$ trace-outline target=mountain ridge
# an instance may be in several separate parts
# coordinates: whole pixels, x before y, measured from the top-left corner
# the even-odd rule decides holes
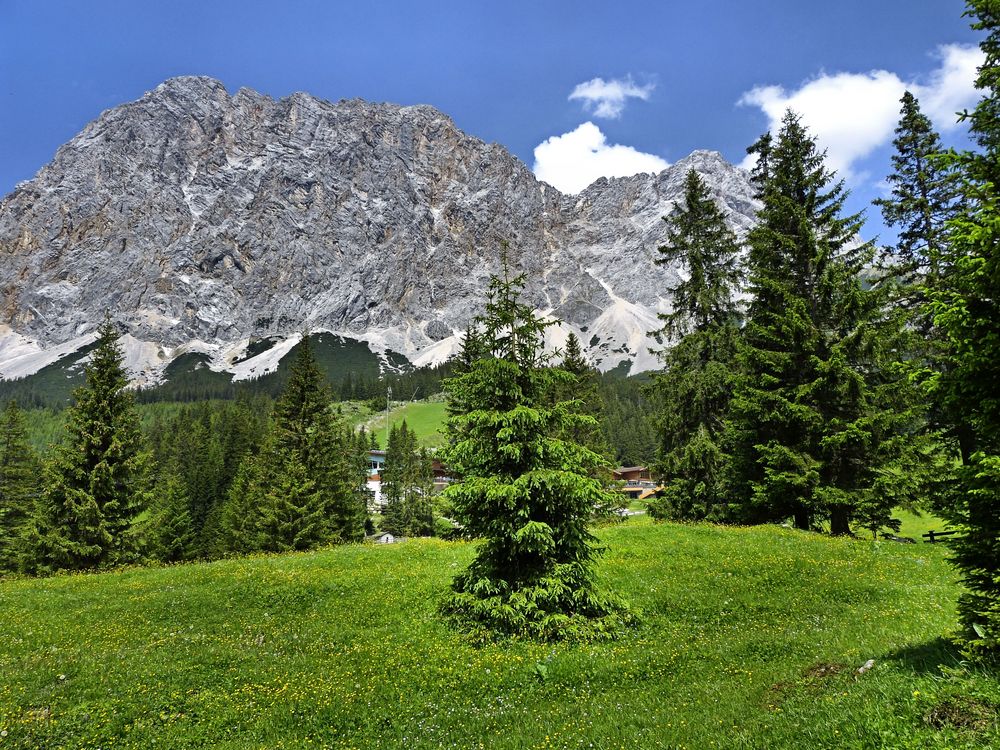
[[[447,115],[428,105],[397,105],[347,98],[334,104],[300,91],[277,100],[243,87],[231,96],[220,81],[198,75],[169,79],[137,100],[106,110],[57,151],[52,161],[0,201],[0,376],[12,378],[41,367],[56,353],[86,343],[106,309],[124,326],[130,367],[138,382],[153,384],[174,357],[194,350],[209,355],[213,369],[231,372],[251,341],[272,337],[287,339],[304,331],[325,331],[366,341],[374,351],[398,350],[418,365],[442,360],[454,349],[460,333],[481,307],[486,280],[498,270],[500,243],[509,242],[512,266],[527,275],[526,297],[542,314],[564,320],[549,342],[558,346],[570,329],[580,335],[593,362],[605,370],[630,360],[634,372],[656,366],[647,332],[659,327],[657,314],[670,310],[668,288],[681,269],[655,265],[655,248],[663,238],[662,219],[681,196],[688,167],[702,173],[738,234],[751,227],[756,206],[746,174],[714,152],[696,151],[660,173],[598,180],[576,195],[565,195],[536,177],[500,144],[488,144],[461,131]]]

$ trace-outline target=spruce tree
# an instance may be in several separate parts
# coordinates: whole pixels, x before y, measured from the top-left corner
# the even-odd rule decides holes
[[[577,401],[579,412],[593,418],[593,422],[575,427],[563,436],[567,439],[579,443],[604,456],[610,458],[611,452],[602,424],[605,417],[604,403],[599,390],[599,373],[587,360],[577,336],[571,331],[567,337],[562,360],[558,366],[572,377],[562,384],[554,395],[556,401]],[[610,473],[603,471],[599,475],[610,480]]]
[[[188,502],[188,514],[196,534],[201,536],[212,510],[224,497],[227,484],[223,476],[224,460],[223,450],[210,408],[207,404],[184,407],[172,423],[174,437],[167,462],[172,474],[180,478],[184,485],[184,494]]]
[[[941,477],[947,475],[945,448],[951,446],[964,431],[958,419],[932,404],[926,403],[926,386],[939,377],[946,366],[944,354],[947,347],[941,330],[933,326],[934,311],[931,301],[934,292],[952,275],[954,263],[949,243],[947,224],[958,212],[957,172],[945,153],[939,137],[910,91],[901,98],[900,119],[895,132],[893,170],[886,180],[892,188],[890,196],[873,202],[880,207],[886,224],[899,230],[896,245],[885,248],[874,283],[886,299],[886,315],[897,317],[900,334],[895,344],[900,369],[909,373],[906,383],[900,379],[897,408],[909,412],[913,426],[909,439],[911,456],[923,458],[910,464],[903,475],[893,476],[886,489],[905,488],[909,496],[920,499],[899,498],[906,505],[934,506],[942,496]]]
[[[39,477],[40,462],[28,442],[24,418],[14,401],[9,401],[0,419],[0,571],[16,569],[23,526],[30,515],[40,488]]]
[[[452,358],[451,363],[453,376],[458,377],[471,371],[477,362],[488,354],[482,333],[477,328],[476,322],[472,321],[466,328],[461,339],[459,352]],[[474,405],[461,401],[459,392],[449,395],[446,405],[446,412],[449,418],[471,410]]]
[[[391,426],[387,442],[385,463],[381,473],[381,490],[384,504],[380,529],[401,537],[406,533],[407,517],[405,484],[406,474],[404,447],[406,425],[404,420],[401,427],[395,424]]]
[[[672,288],[673,312],[659,316],[665,325],[659,333],[677,343],[659,353],[665,369],[654,377],[659,409],[660,452],[657,468],[665,486],[663,494],[649,505],[653,516],[692,520],[722,515],[726,496],[721,480],[726,458],[719,443],[732,389],[735,352],[739,328],[739,310],[734,297],[740,281],[739,257],[740,245],[702,179],[692,170],[687,174],[683,201],[667,221],[667,243],[659,248],[661,264],[682,264],[688,275]]]
[[[966,14],[974,18],[973,28],[987,33],[980,45],[986,57],[977,77],[977,86],[984,94],[967,119],[980,150],[959,155],[957,165],[962,175],[962,212],[948,225],[953,270],[932,293],[936,312],[935,322],[946,338],[945,364],[935,384],[935,402],[944,413],[952,415],[961,429],[959,436],[963,463],[955,478],[951,506],[944,510],[961,533],[953,545],[953,560],[959,569],[966,588],[958,607],[968,653],[985,658],[1000,659],[1000,446],[1000,236],[1000,72],[1000,9],[994,1],[968,0]]]
[[[901,279],[908,297],[913,297],[922,286],[935,287],[940,276],[948,271],[947,235],[946,222],[954,216],[957,209],[957,187],[954,171],[943,157],[943,146],[929,119],[922,113],[917,98],[907,90],[900,101],[902,105],[893,143],[896,151],[892,158],[893,171],[886,180],[892,188],[891,197],[875,200],[887,225],[898,229],[897,244],[891,248],[892,262],[889,267],[893,275]],[[923,300],[909,300],[917,305]]]
[[[578,377],[588,372],[590,367],[583,353],[578,337],[571,331],[567,337],[563,358],[560,367]]]
[[[446,613],[483,636],[498,633],[529,635],[547,639],[609,637],[629,618],[623,607],[597,592],[592,570],[596,550],[587,525],[594,508],[614,501],[593,474],[603,459],[583,446],[556,436],[573,425],[593,421],[574,412],[572,403],[548,403],[556,380],[566,380],[564,371],[548,367],[543,349],[544,324],[522,300],[524,275],[511,278],[505,257],[502,276],[490,279],[486,309],[480,321],[486,355],[473,362],[470,369],[445,384],[452,404],[461,406],[447,423],[452,443],[444,460],[459,479],[444,491],[468,533],[483,540],[470,567],[454,579],[452,593],[442,606]]]
[[[67,422],[68,440],[58,448],[45,473],[45,489],[26,533],[28,548],[24,563],[30,570],[45,571],[86,569],[132,561],[136,553],[132,527],[136,518],[148,504],[150,489],[149,455],[144,449],[143,439],[118,344],[119,332],[107,316],[98,330],[98,342],[85,369],[85,384],[74,392],[74,404],[70,407]]]
[[[334,412],[329,389],[313,355],[307,335],[302,339],[286,385],[274,408],[271,433],[259,456],[247,455],[221,512],[223,536],[230,551],[303,549],[323,543],[360,541],[363,537],[366,512],[363,481],[358,481],[358,445],[353,433]]]
[[[732,400],[727,439],[733,450],[730,468],[731,489],[745,522],[776,521],[792,517],[797,528],[809,529],[828,519],[832,533],[850,533],[850,522],[864,502],[869,520],[880,475],[899,456],[890,449],[903,445],[892,438],[901,427],[894,411],[881,399],[893,391],[885,382],[891,379],[881,360],[882,310],[880,297],[862,286],[860,275],[874,254],[872,243],[858,244],[855,239],[863,225],[860,215],[842,215],[846,192],[823,165],[823,156],[794,113],[788,112],[777,139],[762,139],[753,147],[760,157],[754,179],[763,203],[756,227],[748,234],[750,300],[747,323],[738,353],[739,373]],[[883,499],[890,508],[894,498]]]
[[[325,515],[328,526],[328,538],[332,541],[350,542],[363,540],[366,510],[361,491],[352,478],[353,434],[335,414],[326,380],[313,355],[309,338],[305,336],[302,341],[288,381],[274,411],[274,427],[277,445],[286,458],[293,455],[303,462],[307,476],[314,484],[326,508]]]
[[[225,553],[245,554],[265,549],[267,542],[261,535],[263,523],[261,511],[265,501],[264,488],[274,483],[274,479],[267,474],[274,466],[265,459],[275,449],[267,443],[259,455],[247,454],[239,466],[219,514],[219,528],[216,552]]]
[[[143,521],[140,535],[145,555],[160,562],[178,562],[195,559],[199,551],[194,523],[191,517],[189,500],[186,485],[175,472],[163,472],[153,493],[147,518]]]
[[[256,530],[263,550],[277,552],[306,550],[331,541],[329,506],[324,500],[323,493],[310,473],[304,459],[293,450],[280,448],[270,457],[275,463],[274,479],[263,488],[259,506],[259,519]]]

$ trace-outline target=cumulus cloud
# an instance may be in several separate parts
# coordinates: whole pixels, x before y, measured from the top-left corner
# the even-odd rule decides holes
[[[784,111],[791,109],[801,115],[804,123],[827,151],[828,166],[844,176],[851,177],[854,164],[891,139],[899,116],[899,100],[905,90],[909,90],[920,100],[922,109],[942,131],[956,127],[955,112],[973,105],[978,97],[973,83],[976,75],[976,67],[982,63],[982,54],[978,47],[947,45],[938,49],[940,64],[925,83],[917,81],[905,82],[894,73],[882,70],[860,73],[823,74],[806,82],[796,90],[788,91],[780,86],[759,86],[744,94],[738,104],[758,107],[767,115],[771,130],[778,130]],[[750,166],[753,161],[747,160],[743,166]]]
[[[958,127],[957,113],[967,108],[972,108],[980,97],[980,92],[975,89],[974,83],[978,73],[977,68],[984,63],[983,53],[978,46],[944,45],[938,51],[941,61],[940,67],[933,72],[930,79],[926,85],[915,85],[912,90],[920,101],[922,110],[931,118],[939,129],[949,130]]]
[[[656,173],[669,166],[668,162],[655,155],[641,152],[629,146],[617,144],[608,144],[606,137],[599,127],[588,121],[568,133],[551,137],[535,147],[533,171],[538,178],[554,186],[563,193],[576,194],[600,177],[620,177],[643,173]]]
[[[757,87],[743,95],[739,103],[760,107],[768,117],[771,130],[778,130],[785,110],[791,109],[801,115],[804,123],[828,152],[828,166],[842,174],[847,172],[854,161],[867,155],[891,136],[898,116],[900,98],[906,88],[896,75],[885,71],[874,71],[866,74],[847,74],[824,75],[807,83],[794,92],[787,92],[780,86]]]
[[[569,100],[581,100],[585,108],[597,118],[619,118],[629,98],[648,100],[656,85],[650,84],[640,86],[633,81],[630,75],[623,79],[613,79],[606,81],[600,77],[578,84],[569,96]]]

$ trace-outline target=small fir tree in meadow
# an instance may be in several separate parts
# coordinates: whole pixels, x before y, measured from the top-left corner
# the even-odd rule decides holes
[[[688,275],[672,288],[673,312],[659,316],[664,323],[661,334],[677,343],[659,352],[665,368],[653,378],[658,400],[660,447],[657,470],[666,489],[649,507],[654,517],[692,520],[723,515],[726,498],[722,477],[726,459],[720,443],[734,380],[734,361],[740,321],[738,306],[734,297],[740,281],[739,255],[740,245],[702,179],[693,170],[688,172],[683,202],[667,218],[667,243],[659,249],[658,263],[683,265]]]
[[[444,460],[458,479],[444,493],[468,533],[481,539],[474,562],[454,579],[452,592],[443,605],[444,612],[479,635],[518,634],[548,639],[612,637],[630,618],[624,606],[597,591],[592,568],[597,551],[587,525],[595,507],[615,501],[593,474],[604,461],[597,453],[559,436],[575,424],[592,423],[593,419],[576,413],[572,403],[550,401],[555,386],[567,380],[565,371],[547,367],[543,346],[544,324],[522,300],[524,275],[512,278],[505,257],[501,276],[490,279],[486,309],[480,321],[485,354],[473,362],[469,370],[446,382],[452,405],[461,405],[447,422],[451,445]]]
[[[9,401],[0,419],[0,571],[16,569],[22,531],[34,505],[40,488],[39,475],[40,463],[28,441],[23,415],[14,401]]]
[[[77,570],[119,564],[135,559],[136,543],[132,527],[138,515],[147,507],[150,495],[150,465],[118,343],[120,333],[107,316],[98,330],[98,342],[85,369],[85,384],[76,390],[67,420],[68,439],[56,451],[45,472],[45,488],[25,533],[26,542],[24,567],[33,571]]]
[[[962,463],[955,476],[949,505],[943,511],[961,533],[953,544],[953,561],[960,570],[966,590],[958,604],[967,652],[982,659],[1000,660],[1000,447],[1000,236],[1000,46],[1000,8],[993,0],[967,0],[967,14],[974,19],[973,28],[987,34],[980,45],[985,57],[976,82],[984,96],[967,118],[979,150],[958,155],[957,164],[962,176],[962,211],[949,225],[950,261],[953,269],[932,292],[936,323],[946,340],[942,371],[934,384],[935,403],[959,425]]]

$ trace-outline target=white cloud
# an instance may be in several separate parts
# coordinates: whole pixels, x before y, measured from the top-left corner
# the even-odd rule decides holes
[[[668,162],[655,155],[641,152],[629,146],[617,144],[608,144],[606,137],[596,125],[588,121],[568,133],[551,137],[535,147],[533,171],[538,178],[553,185],[563,193],[576,194],[600,177],[623,177],[645,172],[657,173],[669,166]]]
[[[847,74],[825,75],[808,82],[796,91],[789,93],[779,86],[756,87],[741,98],[739,104],[759,106],[768,117],[771,129],[776,131],[786,110],[791,109],[801,115],[804,123],[828,152],[828,166],[842,174],[846,173],[854,161],[867,155],[891,136],[898,116],[900,98],[906,88],[896,75],[885,71],[874,71],[867,74]]]
[[[973,107],[980,97],[980,92],[975,89],[974,83],[978,73],[977,69],[983,62],[983,53],[978,46],[944,45],[938,49],[941,60],[941,66],[932,73],[929,82],[925,85],[917,85],[912,89],[914,94],[920,100],[921,108],[934,122],[939,129],[948,130],[958,127],[957,112]]]
[[[595,117],[608,118],[619,118],[629,98],[637,98],[643,100],[648,100],[655,84],[637,85],[632,79],[630,75],[623,79],[613,79],[606,81],[600,77],[578,84],[569,96],[569,100],[582,100],[586,110],[593,113]]]
[[[905,82],[894,73],[883,70],[860,73],[821,74],[790,93],[780,86],[759,86],[744,94],[738,104],[757,106],[768,116],[770,129],[776,131],[786,110],[791,109],[801,115],[803,122],[828,152],[827,163],[843,177],[858,178],[852,172],[853,164],[891,140],[899,115],[899,99],[907,88],[920,100],[922,109],[940,130],[956,127],[955,112],[976,103],[977,94],[972,84],[983,55],[977,47],[949,45],[939,48],[940,64],[925,83]],[[753,163],[748,158],[743,166]]]

